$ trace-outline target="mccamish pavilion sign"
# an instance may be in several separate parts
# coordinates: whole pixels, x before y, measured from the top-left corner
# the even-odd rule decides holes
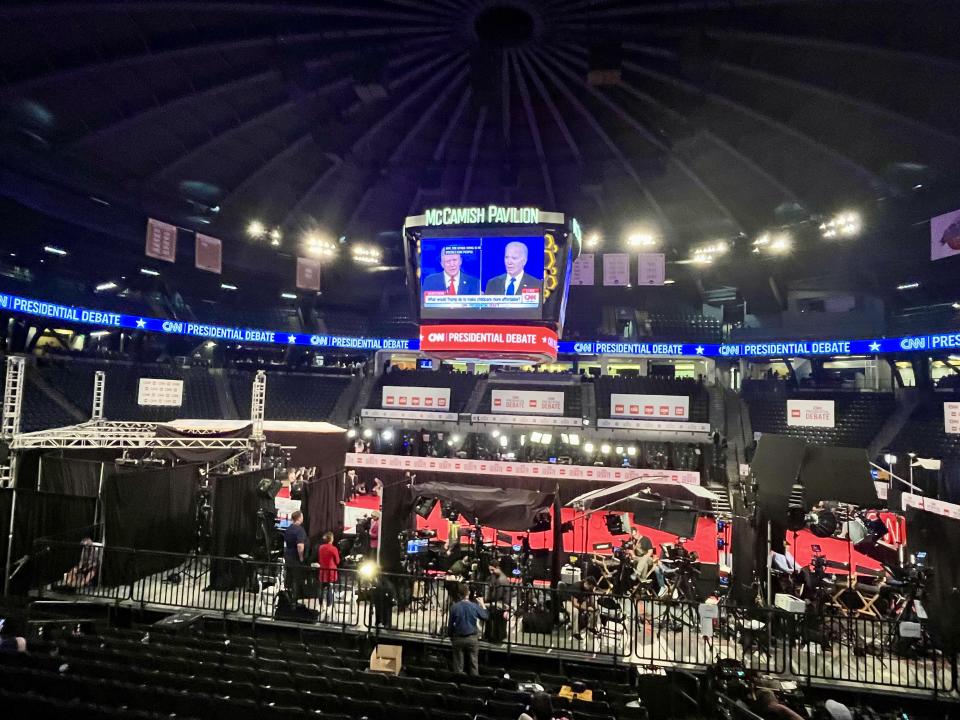
[[[425,210],[425,226],[438,226],[468,224],[538,224],[540,220],[540,212],[539,208],[522,207],[505,207],[494,205],[482,207],[439,208]]]

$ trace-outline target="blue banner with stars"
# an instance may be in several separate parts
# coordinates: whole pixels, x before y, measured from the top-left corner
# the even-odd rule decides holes
[[[187,321],[138,316],[58,304],[9,294],[0,293],[0,311],[53,319],[66,323],[93,325],[97,327],[163,333],[216,341],[302,346],[318,349],[348,351],[372,351],[381,350],[414,351],[419,349],[419,339],[334,336],[214,325]],[[603,341],[559,341],[559,355],[575,356],[751,358],[850,355],[871,355],[919,351],[934,352],[948,352],[960,349],[960,331],[939,334],[885,338],[817,340],[805,341],[774,341],[723,344]]]

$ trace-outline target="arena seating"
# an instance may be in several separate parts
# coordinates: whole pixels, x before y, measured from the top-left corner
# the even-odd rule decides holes
[[[373,409],[382,409],[382,387],[390,386],[449,387],[451,391],[450,398],[450,412],[462,412],[464,407],[472,392],[477,381],[477,376],[470,374],[455,372],[436,372],[425,370],[393,370],[379,378],[370,396],[367,407]]]
[[[692,342],[719,343],[723,341],[722,328],[719,320],[694,313],[674,314],[668,314],[660,312],[647,313],[646,320],[648,332],[640,334],[649,336],[653,340]]]
[[[744,396],[749,408],[751,424],[754,431],[788,436],[802,439],[811,444],[866,448],[895,408],[895,399],[891,393],[856,393],[848,392],[826,393],[821,392],[799,394],[797,399],[820,400],[835,400],[836,422],[834,428],[799,427],[787,425],[787,399],[773,398],[748,393]]]
[[[893,450],[902,453],[913,452],[921,457],[942,459],[960,456],[960,435],[946,433],[944,427],[943,402],[955,399],[950,394],[938,393],[932,398],[919,404],[913,411],[901,431],[890,445]]]
[[[21,426],[22,431],[27,432],[74,424],[78,421],[68,412],[38,387],[38,372],[36,368],[27,365],[26,372],[26,384],[25,389],[26,397],[30,399],[22,405]]]
[[[202,717],[231,719],[324,717],[339,720],[516,720],[530,696],[518,690],[518,681],[538,682],[553,695],[554,704],[570,711],[579,720],[645,717],[645,711],[625,705],[637,695],[608,668],[568,665],[567,676],[549,674],[538,661],[536,670],[511,669],[507,680],[503,668],[485,668],[478,678],[451,674],[447,657],[405,655],[403,672],[397,676],[369,672],[369,651],[349,646],[346,638],[322,635],[315,638],[332,644],[314,644],[269,638],[167,635],[156,631],[109,629],[95,635],[78,635],[33,642],[31,655],[0,657],[0,705],[11,720],[55,716],[63,718],[119,718]],[[558,697],[559,689],[580,679],[595,692],[590,703]]]
[[[690,397],[690,422],[703,423],[709,422],[709,397],[704,386],[692,379],[677,379],[658,377],[645,377],[631,378],[611,376],[603,376],[596,379],[596,401],[598,417],[610,418],[610,396],[614,393],[668,395],[686,395]]]
[[[265,418],[272,420],[292,420],[327,421],[337,401],[349,384],[351,376],[307,373],[267,372]],[[252,385],[255,373],[236,370],[228,373],[231,391],[240,418],[250,417]]]

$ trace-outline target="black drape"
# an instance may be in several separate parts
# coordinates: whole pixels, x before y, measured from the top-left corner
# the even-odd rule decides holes
[[[773,550],[783,553],[783,541],[786,529],[787,510],[793,484],[798,481],[806,450],[806,444],[802,440],[771,434],[764,434],[759,441],[751,465],[751,471],[757,482],[757,515],[758,527],[765,524],[769,520],[772,526],[771,533],[771,541]]]
[[[257,486],[263,474],[259,470],[245,473],[212,475],[210,479],[212,484],[212,532],[211,555],[222,558],[235,558],[241,554],[254,555],[257,549],[256,539],[259,520],[260,499],[257,492]],[[243,586],[244,580],[241,564],[232,561],[214,560],[211,565],[209,590],[228,590]]]
[[[304,484],[301,505],[301,510],[304,515],[304,526],[307,530],[311,546],[317,545],[325,532],[330,531],[338,535],[341,529],[343,514],[339,490],[341,483],[341,474],[318,478]]]
[[[820,500],[832,500],[849,503],[862,507],[876,508],[879,502],[870,470],[869,459],[864,449],[844,447],[809,445],[806,451],[800,477],[804,488],[804,499],[807,510]]]
[[[523,532],[534,526],[538,515],[550,511],[554,498],[553,494],[546,494],[536,491],[512,488],[508,489],[492,486],[467,485],[449,482],[443,483],[434,482],[428,483],[417,482],[409,491],[408,502],[411,511],[419,497],[436,497],[450,502],[466,518],[477,521],[481,525],[514,532]]]
[[[960,502],[960,457],[948,457],[943,459],[941,465],[940,477],[939,498],[947,502],[956,503]],[[915,471],[915,481],[920,473]]]
[[[42,469],[40,481],[40,489],[47,492],[78,496],[93,497],[98,497],[101,470],[103,463],[98,461],[65,458],[57,454],[49,454],[42,457]]]
[[[250,437],[252,425],[248,424],[234,430],[187,429],[161,424],[156,426],[156,438],[190,438],[213,439],[228,439]],[[220,450],[216,449],[198,449],[180,449],[157,451],[160,455],[186,462],[218,464],[239,452],[233,449]]]
[[[752,518],[745,516],[736,516],[733,521],[732,536],[732,574],[730,591],[735,601],[740,604],[752,605],[756,594],[753,587],[756,572],[760,566],[760,562],[766,555],[765,549],[766,529],[765,524],[761,532],[754,526]],[[757,547],[759,541],[764,548],[758,552]]]
[[[104,528],[104,540],[108,550],[104,559],[102,577],[104,585],[117,586],[177,566],[183,562],[182,554],[191,551],[195,544],[196,493],[198,476],[198,465],[187,465],[171,468],[150,469],[136,468],[116,468],[105,478],[101,498]],[[125,548],[157,552],[137,554],[111,550]],[[177,553],[173,555],[161,555],[160,552]]]
[[[927,551],[926,564],[933,569],[933,576],[928,582],[926,608],[928,614],[931,633],[936,641],[951,654],[960,650],[960,562],[956,551],[960,544],[960,521],[911,507],[906,512],[908,550],[912,553]]]

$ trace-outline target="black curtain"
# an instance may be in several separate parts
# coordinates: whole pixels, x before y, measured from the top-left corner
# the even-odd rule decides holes
[[[131,583],[140,578],[175,567],[183,562],[182,554],[190,552],[195,546],[196,495],[199,465],[187,465],[171,468],[150,469],[114,467],[104,481],[101,498],[104,528],[104,540],[108,550],[105,555],[102,574],[103,585],[114,586]],[[139,554],[119,549],[133,549],[155,553]]]
[[[212,529],[211,554],[219,558],[228,558],[228,560],[214,560],[211,564],[209,590],[230,590],[242,586],[245,580],[240,563],[230,560],[242,554],[256,555],[257,547],[257,531],[259,520],[260,499],[256,490],[263,473],[258,470],[244,473],[212,475],[210,479],[212,484]]]
[[[339,489],[342,481],[340,472],[339,474],[318,478],[304,483],[302,493],[301,510],[304,515],[304,526],[307,531],[311,547],[317,545],[325,532],[330,531],[340,536],[343,513]]]
[[[42,470],[40,480],[40,489],[47,492],[78,496],[93,497],[98,497],[102,462],[62,457],[58,454],[49,454],[42,457]]]
[[[477,521],[480,525],[515,532],[524,532],[536,524],[537,516],[550,511],[555,495],[521,489],[505,489],[494,486],[485,487],[455,483],[416,483],[409,491],[408,497],[409,509],[412,510],[418,498],[436,497],[450,502],[466,518]]]
[[[767,521],[771,522],[771,543],[774,550],[781,553],[784,551],[784,539],[786,530],[787,510],[793,484],[798,481],[806,450],[806,444],[802,440],[771,434],[763,434],[759,441],[751,465],[751,471],[757,483],[757,517],[758,527],[764,526]]]
[[[947,502],[956,503],[960,502],[960,457],[949,457],[942,460],[939,481],[939,498]],[[915,468],[915,484],[922,485],[922,483],[916,482],[920,468]]]
[[[869,459],[865,449],[856,448],[812,445],[807,447],[801,472],[801,482],[804,487],[804,495],[805,509],[809,509],[820,500],[831,500],[848,503],[867,508],[877,508],[879,501],[870,470]]]
[[[248,424],[234,430],[186,429],[161,424],[156,426],[156,437],[161,438],[225,439],[244,438],[250,436],[252,426]],[[178,449],[157,451],[159,455],[172,459],[193,463],[204,463],[217,464],[237,454],[239,450],[231,449],[222,450],[198,448],[194,449]]]
[[[732,538],[732,574],[730,591],[735,601],[739,604],[753,604],[755,595],[752,585],[755,579],[755,574],[760,566],[759,561],[766,556],[765,547],[766,533],[765,524],[761,532],[754,526],[752,518],[745,516],[737,516],[733,519]],[[757,548],[758,542],[762,544],[764,549],[758,553]]]
[[[928,614],[931,633],[937,643],[951,654],[960,650],[960,562],[956,551],[960,544],[960,521],[911,507],[906,513],[908,552],[927,551],[926,563],[932,570],[932,577],[928,582],[926,608]]]

